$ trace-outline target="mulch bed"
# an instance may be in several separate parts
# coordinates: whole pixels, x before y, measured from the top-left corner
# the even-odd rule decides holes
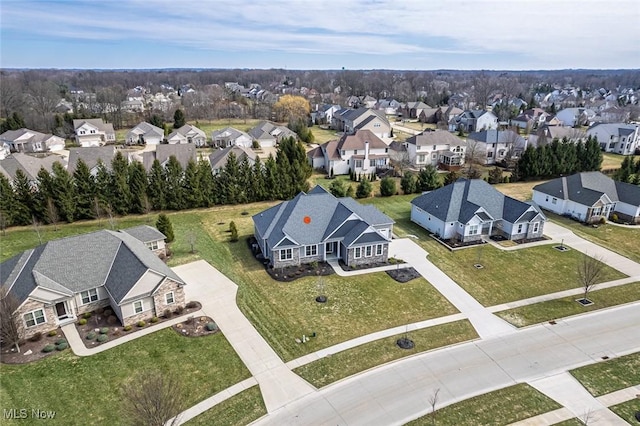
[[[54,350],[47,353],[42,351],[46,345],[54,345],[61,342],[63,339],[66,343],[66,340],[64,335],[59,328],[54,331],[56,331],[56,335],[50,336],[46,333],[37,341],[26,340],[26,341],[20,343],[20,352],[16,352],[15,347],[4,347],[0,348],[0,362],[7,364],[22,364],[36,361],[60,352],[60,350]],[[61,348],[64,346],[58,346]]]
[[[347,266],[342,260],[339,260],[339,264],[341,268],[345,271],[351,271],[364,270],[379,267],[406,263],[400,259],[393,259],[393,258],[383,262],[374,262],[363,264]]]
[[[204,316],[195,317],[191,316],[182,322],[174,325],[173,324],[172,329],[182,336],[191,337],[199,337],[214,334],[220,330],[215,323],[210,317]],[[213,324],[210,326],[207,324]]]
[[[76,320],[76,328],[82,340],[87,348],[93,348],[105,343],[133,333],[138,330],[157,324],[161,323],[178,315],[182,316],[186,316],[202,308],[200,302],[190,302],[186,305],[190,306],[180,311],[176,310],[168,317],[163,316],[157,317],[157,321],[145,321],[143,326],[134,325],[127,331],[119,322],[113,323],[114,319],[109,319],[111,310],[107,308],[103,311],[98,310],[92,314],[85,325],[79,325]],[[106,335],[108,338],[101,338],[100,335]]]
[[[412,266],[407,268],[402,268],[391,270],[387,270],[386,273],[397,282],[404,283],[408,282],[421,276]]]
[[[519,244],[523,244],[535,242],[548,240],[550,238],[542,236],[544,237],[541,237],[528,239],[512,240],[516,243]]]

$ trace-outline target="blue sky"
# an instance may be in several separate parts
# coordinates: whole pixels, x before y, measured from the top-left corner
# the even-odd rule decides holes
[[[5,68],[277,68],[300,69],[487,69],[640,68],[640,0],[634,0],[340,0],[198,0],[61,0],[53,1],[3,0],[0,4],[0,67]]]

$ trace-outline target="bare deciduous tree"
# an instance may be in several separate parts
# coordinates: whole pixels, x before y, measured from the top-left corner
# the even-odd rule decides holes
[[[579,282],[584,291],[583,296],[583,300],[587,300],[588,293],[598,281],[604,271],[604,264],[600,256],[590,256],[586,253],[579,262],[577,267],[577,271]]]
[[[394,174],[401,177],[404,176],[404,172],[412,166],[412,163],[409,152],[405,149],[406,150],[394,150],[389,150],[390,163],[394,170]]]
[[[18,326],[19,314],[17,310],[19,307],[19,303],[13,294],[9,293],[6,288],[0,288],[0,337],[3,343],[16,347],[17,351],[20,352],[19,342],[20,340],[20,336]]]
[[[428,400],[431,408],[431,414],[430,412],[431,421],[433,425],[436,425],[436,406],[439,398],[440,388],[438,388],[434,390],[433,394],[431,394]]]
[[[123,412],[132,424],[138,425],[153,426],[176,425],[180,423],[179,413],[185,408],[184,390],[182,384],[177,375],[158,371],[140,371],[122,386],[122,404]]]
[[[32,216],[32,224],[34,231],[35,232],[36,232],[39,242],[39,244],[42,244],[43,243],[41,234],[40,229],[40,223],[36,218],[35,216]]]
[[[197,240],[197,234],[194,230],[191,230],[187,231],[186,236],[185,236],[187,241],[190,246],[190,251],[192,254],[195,253],[195,244]]]
[[[469,179],[475,179],[481,176],[480,167],[484,165],[486,161],[486,151],[480,147],[479,142],[470,139],[467,144],[467,148],[465,152],[465,167],[463,173]]]
[[[58,231],[59,214],[54,202],[52,198],[50,196],[47,200],[46,214],[48,223],[53,224],[55,229],[53,230]]]

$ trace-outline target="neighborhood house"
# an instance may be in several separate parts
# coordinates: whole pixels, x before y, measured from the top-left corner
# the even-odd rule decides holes
[[[0,286],[17,299],[20,335],[25,339],[39,332],[45,333],[67,323],[75,321],[83,313],[109,306],[124,326],[164,314],[165,309],[173,310],[185,304],[184,283],[156,254],[163,255],[165,250],[164,235],[151,226],[139,226],[118,232],[106,230],[51,241],[33,249],[27,250],[0,264]]]
[[[342,261],[349,266],[387,261],[394,221],[374,207],[362,205],[350,197],[336,198],[320,186],[316,186],[308,193],[301,192],[293,199],[279,204],[253,216],[255,237],[262,253],[274,268],[284,267],[334,259]]]

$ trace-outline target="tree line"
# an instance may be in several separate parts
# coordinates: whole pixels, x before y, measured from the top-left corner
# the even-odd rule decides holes
[[[246,158],[240,161],[230,152],[225,167],[215,174],[207,160],[189,161],[185,169],[173,155],[164,167],[156,158],[148,173],[139,161],[129,161],[118,151],[110,163],[110,169],[101,161],[93,175],[84,161],[79,160],[72,174],[58,162],[54,163],[51,173],[41,167],[35,184],[19,169],[12,184],[4,175],[0,175],[0,228],[37,223],[56,224],[60,221],[68,222],[133,214],[145,214],[153,211],[190,209],[225,204],[236,204],[292,198],[301,191],[307,191],[312,170],[306,159],[304,148],[301,143],[292,138],[285,138],[279,144],[276,157],[270,156],[263,162],[257,156],[254,165]]]
[[[589,136],[585,142],[580,141],[575,144],[565,138],[561,141],[555,138],[551,144],[537,146],[539,147],[528,146],[517,162],[511,176],[510,182],[520,181],[546,179],[588,171],[600,171],[603,157],[597,138]]]

